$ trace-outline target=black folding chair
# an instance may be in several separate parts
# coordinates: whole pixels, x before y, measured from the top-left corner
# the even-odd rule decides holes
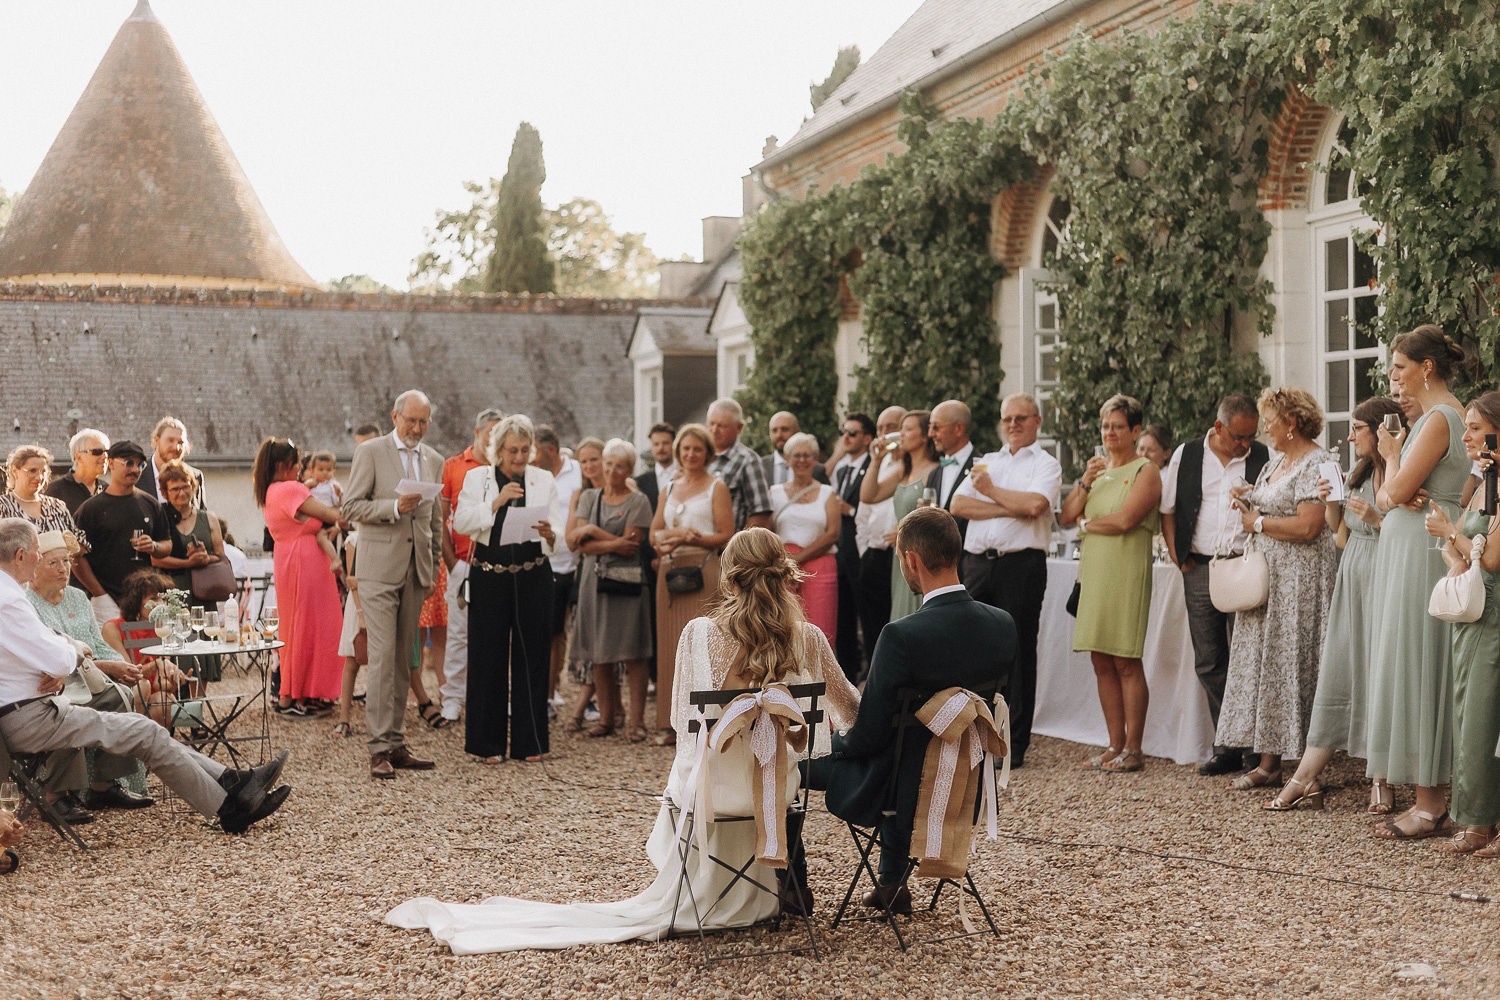
[[[904,754],[925,753],[927,742],[909,739],[909,733],[927,730],[915,713],[933,693],[903,689],[896,692],[902,709],[893,720],[894,736],[894,758],[884,795],[880,817],[884,820],[897,816],[899,781]],[[881,836],[881,823],[868,827],[845,822],[858,852],[858,861],[848,889],[830,927],[836,928],[844,921],[852,899],[866,879],[872,889],[880,884],[870,856],[878,846],[884,852],[892,849]],[[939,942],[985,934],[984,927],[966,927],[963,932],[909,941],[901,927],[894,907],[902,889],[912,896],[910,882],[920,861],[911,855],[909,845],[901,878],[884,906],[870,916],[848,916],[848,920],[882,920],[892,928],[902,952],[917,944]],[[938,879],[926,911],[935,911],[943,890],[949,885],[976,902],[990,933],[998,937],[998,929],[966,863],[962,882],[946,876]],[[982,783],[976,783],[973,815],[977,818],[982,799]],[[961,918],[967,922],[960,899]]]
[[[53,805],[47,802],[45,785],[39,775],[52,751],[32,754],[12,753],[0,734],[0,776],[6,775],[15,782],[25,802],[18,812],[17,818],[23,821],[33,814],[38,814],[46,821],[63,841],[82,851],[88,851],[87,844]]]
[[[690,812],[677,845],[680,864],[679,880],[668,937],[674,937],[696,930],[702,948],[704,968],[710,967],[715,956],[709,948],[705,923],[734,887],[742,881],[777,900],[778,909],[771,921],[777,930],[786,914],[781,905],[780,886],[775,878],[768,884],[750,872],[756,860],[753,848],[745,859],[723,859],[709,852],[709,861],[730,873],[730,880],[711,903],[702,907],[689,878],[688,862],[693,852],[700,849],[694,837],[695,824],[701,821],[713,823],[754,823],[754,815],[720,815],[704,818]],[[824,682],[787,685],[789,692],[800,705],[806,700],[801,716],[808,732],[808,740],[804,755],[810,758],[816,727],[825,717],[817,702],[825,693]],[[817,939],[809,914],[804,912],[798,916],[807,935],[807,943],[777,948],[719,954],[719,959],[738,959],[810,951],[815,959],[819,957]],[[717,724],[724,708],[740,695],[757,691],[739,689],[692,691],[688,697],[692,708],[718,708],[720,714],[706,717],[706,725],[710,730]],[[788,814],[800,829],[807,812],[808,787],[803,782],[794,801],[788,804]],[[685,890],[694,916],[694,928],[678,931],[677,914]],[[789,864],[786,878],[791,891],[801,896],[802,884],[793,866]],[[691,807],[691,803],[678,804],[667,799],[674,824],[683,807]],[[700,732],[700,721],[695,717],[688,722],[688,733],[695,735]],[[793,845],[788,844],[789,860]],[[743,929],[726,927],[713,930]]]

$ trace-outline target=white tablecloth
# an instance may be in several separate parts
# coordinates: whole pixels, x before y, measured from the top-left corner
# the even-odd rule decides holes
[[[1180,572],[1172,566],[1154,566],[1152,596],[1143,660],[1150,696],[1143,746],[1146,755],[1168,758],[1182,765],[1206,760],[1212,753],[1214,730],[1205,695],[1195,673]],[[1066,613],[1065,604],[1077,575],[1077,561],[1049,558],[1047,585],[1038,641],[1038,676],[1033,732],[1102,748],[1108,741],[1089,654],[1072,652],[1074,619]]]

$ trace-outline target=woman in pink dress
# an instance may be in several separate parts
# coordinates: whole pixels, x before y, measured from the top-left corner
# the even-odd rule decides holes
[[[781,537],[792,560],[798,564],[804,575],[799,590],[806,619],[821,629],[830,643],[835,641],[838,612],[836,546],[841,526],[841,505],[831,485],[817,483],[813,478],[819,447],[815,436],[799,432],[786,440],[782,450],[791,471],[789,482],[772,486],[770,492],[774,531]]]
[[[288,439],[265,438],[258,451],[252,473],[255,496],[274,542],[274,580],[280,614],[280,686],[277,713],[303,717],[319,711],[309,707],[308,700],[331,701],[339,697],[343,662],[338,652],[342,615],[335,578],[327,558],[318,544],[318,533],[325,525],[339,523],[338,511],[314,498],[299,478],[299,452]]]

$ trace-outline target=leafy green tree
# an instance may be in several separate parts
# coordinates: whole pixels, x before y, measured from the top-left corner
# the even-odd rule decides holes
[[[491,293],[509,292],[550,293],[556,289],[556,266],[547,256],[546,223],[540,192],[546,176],[540,134],[531,124],[522,121],[515,134],[505,174],[500,183],[493,221],[493,249],[485,271],[484,290]]]
[[[435,228],[426,231],[426,248],[414,259],[409,281],[413,290],[429,292],[450,290],[463,293],[475,293],[483,291],[485,265],[493,250],[494,217],[501,182],[492,177],[486,186],[474,181],[466,181],[463,186],[472,199],[468,207],[462,209],[437,211]]]
[[[324,286],[327,291],[334,292],[363,293],[398,293],[398,291],[366,274],[349,274],[328,282]]]
[[[815,113],[838,87],[858,66],[861,60],[860,49],[856,46],[847,46],[839,49],[831,71],[822,82],[810,85],[810,101],[812,109]]]
[[[557,293],[568,296],[611,298],[649,297],[654,295],[659,279],[657,257],[646,245],[644,233],[616,232],[602,206],[592,199],[575,198],[546,213],[548,224],[548,250],[557,267]]]

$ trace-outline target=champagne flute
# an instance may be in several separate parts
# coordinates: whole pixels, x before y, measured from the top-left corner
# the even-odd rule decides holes
[[[8,811],[14,814],[18,810],[20,802],[20,793],[17,784],[11,780],[0,781],[0,810]]]
[[[134,552],[133,561],[148,561],[140,550],[135,549],[135,543],[146,534],[141,528],[136,528],[132,530],[131,539],[132,548]]]

